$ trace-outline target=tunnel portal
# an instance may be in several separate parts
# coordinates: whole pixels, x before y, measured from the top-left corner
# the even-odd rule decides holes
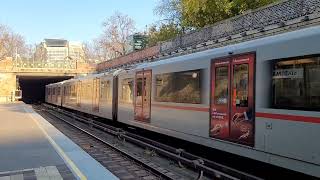
[[[54,83],[69,79],[73,77],[74,76],[17,76],[17,81],[21,90],[22,90],[22,101],[29,104],[33,103],[44,102],[45,98],[45,87],[47,84]]]

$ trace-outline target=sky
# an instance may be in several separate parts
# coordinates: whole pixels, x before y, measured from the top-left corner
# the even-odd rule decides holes
[[[1,2],[0,9],[0,24],[4,24],[10,27],[14,31],[24,36],[27,43],[32,44],[39,43],[45,38],[61,38],[73,41],[78,41],[80,42],[89,41],[99,36],[102,32],[102,22],[116,11],[129,15],[136,23],[136,27],[138,31],[145,30],[146,26],[160,19],[158,16],[154,15],[153,11],[159,0],[7,0]]]

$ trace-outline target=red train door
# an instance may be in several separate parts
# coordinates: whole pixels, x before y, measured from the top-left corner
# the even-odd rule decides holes
[[[146,122],[150,122],[151,112],[151,87],[152,75],[152,71],[150,70],[143,70],[145,71],[140,71],[136,73],[135,84],[135,98],[134,115],[134,119],[139,121]]]
[[[143,121],[148,122],[150,122],[151,116],[151,98],[152,76],[152,71],[150,70],[146,70],[148,71],[144,71],[144,84],[143,101]]]
[[[210,136],[217,138],[225,139],[229,137],[229,123],[230,115],[229,113],[230,105],[230,60],[229,58],[215,61],[211,64],[211,73],[212,71],[211,78],[211,86],[212,90],[211,97],[211,121]]]
[[[253,145],[254,141],[254,76],[255,72],[254,67],[255,53],[233,56],[226,59],[218,60],[213,60],[211,66],[212,70],[211,79],[212,88],[211,105],[211,119],[210,136],[213,137],[227,140],[243,144]]]

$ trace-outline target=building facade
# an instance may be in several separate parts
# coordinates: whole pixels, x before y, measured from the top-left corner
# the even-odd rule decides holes
[[[82,43],[76,42],[72,42],[62,39],[44,39],[44,41],[39,44],[36,49],[35,55],[35,59],[42,62],[47,63],[54,63],[65,62],[63,63],[70,61],[83,62],[84,60],[84,52]]]

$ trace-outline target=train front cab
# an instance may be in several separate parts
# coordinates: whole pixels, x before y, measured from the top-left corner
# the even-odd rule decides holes
[[[62,91],[61,84],[62,83],[54,83],[56,84],[51,84],[46,86],[45,101],[52,104],[59,106],[61,106]]]

